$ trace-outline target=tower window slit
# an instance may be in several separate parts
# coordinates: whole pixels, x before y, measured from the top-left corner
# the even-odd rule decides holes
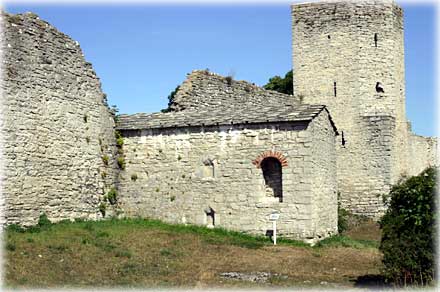
[[[376,33],[375,32],[374,37],[375,47],[377,47],[378,41],[378,34]]]
[[[333,86],[334,88],[334,95],[336,98],[337,94],[337,86],[335,81],[333,85],[335,86]]]

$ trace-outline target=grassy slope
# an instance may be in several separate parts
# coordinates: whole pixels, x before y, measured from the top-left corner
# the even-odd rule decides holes
[[[325,240],[315,247],[310,247],[298,241],[280,239],[278,246],[273,246],[268,238],[251,236],[236,232],[229,232],[222,229],[209,229],[202,227],[165,224],[157,220],[125,219],[94,222],[61,223],[36,228],[23,232],[9,228],[6,233],[6,248],[5,279],[6,285],[14,287],[40,287],[117,286],[122,285],[155,287],[160,286],[209,287],[251,287],[258,284],[223,279],[218,275],[223,272],[270,272],[288,277],[272,276],[265,285],[273,286],[301,286],[320,285],[353,286],[356,278],[379,272],[381,256],[377,249],[377,240],[355,240],[347,236],[339,236]]]

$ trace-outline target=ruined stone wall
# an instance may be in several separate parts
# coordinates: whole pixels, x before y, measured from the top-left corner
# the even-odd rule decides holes
[[[437,153],[438,146],[436,138],[420,136],[411,133],[409,137],[409,150],[408,155],[411,162],[413,162],[409,166],[408,170],[406,174],[412,176],[420,174],[426,167],[431,166],[438,166]]]
[[[337,173],[342,205],[354,212],[376,217],[383,211],[376,204],[378,189],[385,189],[396,181],[400,175],[407,167],[407,152],[408,144],[406,127],[403,46],[403,21],[402,10],[393,1],[334,1],[292,5],[294,84],[294,94],[308,104],[326,104],[340,133],[337,145],[338,167]],[[386,131],[389,141],[382,147],[388,152],[381,153],[377,145],[369,143],[377,133]],[[389,124],[386,120],[378,127],[378,123],[366,124],[372,116],[392,118],[393,122]],[[377,158],[381,155],[388,156],[390,150],[392,161],[377,166]],[[375,88],[379,81],[379,86],[382,90]]]
[[[112,186],[116,176],[114,169],[114,148],[115,140],[113,130],[114,120],[107,106],[100,82],[90,63],[86,62],[78,43],[68,37],[34,14],[28,13],[21,15],[3,14],[2,45],[3,58],[2,69],[3,74],[2,91],[2,123],[4,175],[2,179],[5,216],[3,220],[7,223],[17,223],[25,225],[35,224],[43,211],[52,220],[79,218],[97,219],[101,217],[98,208],[100,198],[104,192]],[[108,167],[103,160],[104,155],[109,157]]]
[[[178,111],[186,109],[198,109],[220,107],[224,107],[242,109],[250,102],[254,105],[281,104],[291,105],[297,103],[293,96],[270,90],[266,90],[248,82],[233,80],[232,77],[224,77],[206,70],[194,70],[180,86],[170,107],[174,111]]]
[[[120,201],[126,216],[137,216],[157,218],[171,223],[189,223],[203,225],[212,225],[212,217],[206,214],[214,210],[214,225],[234,230],[238,230],[263,235],[273,227],[267,216],[274,211],[279,211],[281,215],[278,223],[279,233],[284,236],[313,241],[327,236],[336,232],[336,213],[326,214],[336,206],[334,168],[334,158],[324,158],[319,164],[324,170],[317,172],[317,162],[311,158],[316,150],[312,145],[315,139],[320,141],[322,155],[332,155],[334,148],[334,133],[327,118],[327,123],[318,122],[328,129],[315,133],[310,133],[315,129],[306,129],[307,123],[264,124],[204,127],[195,127],[122,131],[124,138],[124,152],[127,163],[126,169],[120,173],[119,191]],[[282,166],[282,201],[267,191],[264,181],[263,171],[254,164],[255,160],[267,151],[272,151],[283,157],[288,162]],[[330,219],[321,227],[315,216],[320,212],[325,213],[323,218]],[[327,205],[323,206],[325,200]]]

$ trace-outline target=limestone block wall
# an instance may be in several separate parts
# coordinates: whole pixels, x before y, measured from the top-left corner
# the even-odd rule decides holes
[[[408,142],[406,132],[403,33],[403,10],[392,1],[328,1],[324,2],[292,5],[294,85],[294,95],[309,104],[326,104],[340,133],[337,145],[338,167],[337,172],[339,188],[343,205],[354,212],[376,217],[382,212],[376,203],[372,203],[371,208],[367,208],[367,202],[375,202],[379,186],[375,186],[374,182],[380,181],[386,176],[388,185],[395,183],[408,166],[407,155]],[[381,154],[374,143],[370,145],[369,140],[385,129],[390,139],[385,148],[392,148]],[[380,121],[386,116],[391,117],[393,121],[391,125],[381,124],[378,129],[378,124],[370,118],[376,115]],[[391,150],[391,162],[376,166],[376,157],[382,155],[387,156]],[[365,123],[372,120],[372,124]]]
[[[180,86],[170,107],[171,111],[178,111],[186,109],[201,109],[209,107],[219,107],[226,106],[229,108],[243,108],[244,104],[251,103],[253,105],[282,104],[291,105],[297,103],[293,96],[270,90],[266,90],[248,82],[233,80],[232,77],[226,77],[204,70],[195,70],[188,74],[187,78]]]
[[[359,182],[357,185],[355,180],[352,181],[356,188],[352,191],[350,199],[352,200],[348,206],[356,206],[352,209],[358,214],[363,214],[378,220],[384,214],[385,208],[383,201],[383,195],[388,194],[393,183],[393,166],[399,154],[394,147],[396,122],[394,117],[390,116],[381,116],[376,115],[372,116],[364,116],[360,123],[364,128],[364,138],[359,146],[365,149],[360,158],[363,159],[362,170],[356,174],[365,177],[358,177]],[[350,166],[346,161],[344,166],[350,168]]]
[[[337,225],[338,215],[337,217],[338,202],[337,191],[338,189],[337,180],[334,175],[337,171],[337,160],[335,142],[336,138],[335,133],[329,122],[329,113],[325,110],[313,120],[310,125],[310,130],[307,132],[311,135],[311,161],[312,165],[310,169],[306,170],[299,170],[312,177],[312,193],[315,203],[314,207],[313,220],[316,224],[314,227],[318,234],[337,234]]]
[[[431,166],[438,166],[437,152],[438,146],[436,138],[428,137],[421,136],[410,133],[409,138],[409,149],[408,156],[410,161],[413,161],[409,166],[408,170],[407,175],[412,176],[420,174],[426,167]]]
[[[336,186],[335,177],[331,171],[335,168],[335,158],[323,158],[321,162],[322,171],[317,171],[317,161],[311,156],[321,147],[321,156],[334,154],[334,144],[330,141],[335,137],[330,135],[331,127],[327,117],[327,130],[313,132],[318,125],[308,128],[306,123],[272,123],[264,124],[203,127],[195,127],[123,131],[124,141],[124,152],[127,163],[126,169],[120,173],[118,188],[121,204],[126,216],[137,216],[157,218],[171,223],[188,223],[208,226],[211,225],[263,235],[273,227],[267,216],[276,210],[281,214],[278,224],[279,232],[283,236],[313,241],[337,232],[335,213],[331,214],[336,205]],[[258,167],[261,158],[270,153],[282,158],[282,201],[266,190],[262,168]],[[322,146],[312,146],[316,141]],[[320,212],[327,221],[321,220]],[[325,124],[320,119],[316,124]]]
[[[101,89],[101,84],[90,63],[86,62],[78,43],[68,37],[34,14],[28,13],[21,15],[3,14],[2,45],[2,115],[3,158],[2,194],[4,201],[4,213],[3,223],[35,224],[43,211],[52,220],[79,218],[96,219],[101,217],[98,208],[101,194],[111,187],[116,177],[114,166],[114,122]],[[108,156],[108,166],[103,161],[103,156]]]

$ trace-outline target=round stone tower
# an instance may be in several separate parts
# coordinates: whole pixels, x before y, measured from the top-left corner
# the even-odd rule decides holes
[[[384,209],[382,195],[388,192],[391,185],[395,182],[406,167],[407,127],[405,112],[405,94],[403,28],[403,10],[392,1],[330,1],[292,5],[293,32],[294,94],[306,103],[327,105],[341,135],[337,146],[338,160],[338,181],[342,205],[355,213],[376,217],[382,214]]]

